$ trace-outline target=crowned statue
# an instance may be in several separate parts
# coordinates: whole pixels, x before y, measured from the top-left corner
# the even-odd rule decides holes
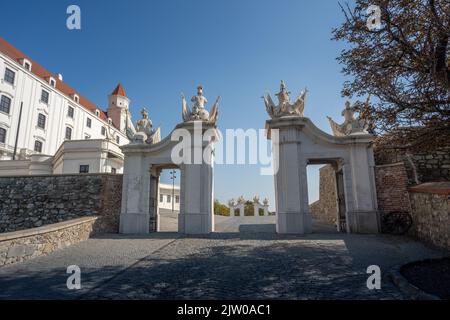
[[[202,121],[208,123],[214,124],[217,122],[218,114],[218,104],[220,100],[220,95],[216,100],[210,112],[207,111],[205,107],[208,101],[203,95],[203,88],[201,85],[197,87],[197,94],[191,98],[192,106],[192,110],[190,110],[185,97],[182,93],[182,113],[183,121]]]
[[[347,136],[351,134],[368,134],[368,125],[365,120],[360,118],[356,119],[354,115],[355,113],[355,108],[351,106],[350,102],[346,101],[344,110],[341,113],[344,118],[344,122],[341,124],[336,123],[332,118],[328,116],[328,119],[334,136]],[[366,101],[366,105],[368,105],[370,99],[370,95]]]
[[[278,99],[278,105],[275,105],[271,97],[268,93],[262,97],[264,100],[267,112],[271,118],[276,118],[286,116],[296,116],[303,117],[306,99],[307,89],[305,88],[295,100],[293,104],[290,103],[290,92],[286,88],[284,81],[282,79],[280,86],[280,91],[276,95]]]
[[[156,143],[160,141],[160,128],[156,129],[157,130],[153,129],[153,125],[151,120],[148,115],[146,108],[141,108],[141,115],[143,117],[136,122],[136,131],[131,127],[127,128],[127,136],[131,142],[138,143],[144,143],[151,144]]]

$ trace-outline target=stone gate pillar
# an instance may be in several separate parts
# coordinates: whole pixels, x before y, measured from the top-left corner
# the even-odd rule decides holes
[[[348,232],[365,233],[379,233],[377,209],[377,204],[374,171],[373,148],[362,138],[360,143],[357,139],[351,146],[350,151],[350,158],[348,163],[344,164],[344,184],[348,186],[345,190],[346,196],[348,228]]]
[[[179,232],[187,234],[206,234],[214,231],[214,162],[213,149],[214,141],[218,140],[217,132],[214,125],[209,124],[198,121],[181,123],[177,128],[186,130],[190,134],[184,139],[190,139],[190,157],[185,158],[180,166],[181,178],[180,210],[179,219]]]
[[[269,130],[269,134],[268,139],[272,137],[275,174],[275,189],[277,220],[277,233],[300,234],[310,233],[312,228],[312,220],[309,212],[307,186],[306,161],[302,156],[301,147],[301,135],[302,125],[297,122],[298,116],[290,117],[289,116],[268,120],[266,123]],[[276,137],[274,129],[278,130],[278,137]]]
[[[121,210],[119,232],[127,234],[142,234],[149,233],[150,225],[149,227],[150,217],[149,211],[150,179],[150,168],[144,156],[138,153],[125,154],[123,181]]]

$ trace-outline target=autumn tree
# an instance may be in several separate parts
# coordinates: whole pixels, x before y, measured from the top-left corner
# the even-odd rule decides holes
[[[333,39],[349,43],[349,48],[342,51],[337,60],[344,66],[343,71],[351,80],[344,83],[342,94],[360,99],[355,105],[363,117],[372,122],[372,129],[377,133],[392,132],[401,127],[405,128],[396,144],[412,147],[436,145],[450,140],[450,48],[449,44],[450,28],[450,2],[446,0],[356,0],[355,5],[341,4],[341,8],[345,18],[343,24],[333,30]],[[373,96],[372,103],[368,104],[362,103],[369,94]]]

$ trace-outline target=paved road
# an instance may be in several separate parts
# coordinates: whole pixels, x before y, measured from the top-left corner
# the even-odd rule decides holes
[[[144,236],[134,236],[110,234],[102,235],[49,255],[15,265],[0,268],[0,299],[54,299],[70,299],[74,298],[95,299],[250,299],[398,299],[404,298],[386,276],[392,266],[410,261],[449,254],[404,237],[372,235],[351,235],[335,233],[328,227],[316,223],[316,233],[304,236],[282,236],[274,233],[274,217],[252,217],[232,218],[216,217],[216,233],[206,236],[180,236],[173,232],[154,233]],[[366,267],[373,264],[380,265],[383,275],[382,290],[369,291],[366,286]],[[82,271],[82,289],[73,291],[66,288],[66,267],[73,264],[78,265]],[[173,225],[175,217],[164,217],[166,227]]]

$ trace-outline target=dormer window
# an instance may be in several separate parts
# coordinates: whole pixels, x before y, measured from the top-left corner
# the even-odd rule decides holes
[[[50,77],[49,80],[49,84],[53,87],[55,88],[56,86],[56,80],[52,77]]]
[[[112,119],[110,118],[108,118],[108,124],[112,125]]]
[[[25,59],[21,59],[21,62],[25,69],[28,69],[26,70],[31,71],[32,67],[32,63],[29,60]]]
[[[77,94],[73,94],[72,97],[75,102],[79,103],[79,96]]]
[[[96,109],[95,114],[98,118],[100,116],[100,112],[101,111],[97,110]]]

